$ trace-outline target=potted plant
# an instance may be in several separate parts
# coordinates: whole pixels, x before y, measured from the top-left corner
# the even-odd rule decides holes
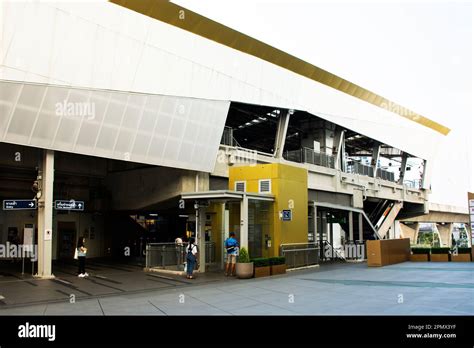
[[[471,248],[462,247],[458,247],[457,250],[455,248],[451,254],[451,261],[454,262],[470,262],[471,260]]]
[[[417,262],[421,262],[425,261],[425,262],[430,260],[430,248],[416,247],[415,247],[411,249],[412,253],[410,256],[410,261]]]
[[[245,279],[252,278],[253,276],[253,270],[254,264],[250,260],[248,252],[244,246],[240,250],[238,260],[236,266],[236,274],[239,279]]]
[[[284,274],[286,273],[286,261],[285,257],[272,257],[268,259],[271,267],[271,275]]]
[[[431,251],[430,261],[435,262],[448,262],[449,260],[449,256],[450,248],[448,247],[441,247],[437,248],[432,248]]]
[[[271,269],[270,265],[269,260],[268,258],[257,258],[252,260],[254,264],[254,275],[256,278],[261,277],[270,276],[271,274]]]

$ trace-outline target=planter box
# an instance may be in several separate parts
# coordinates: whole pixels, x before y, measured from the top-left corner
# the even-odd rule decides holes
[[[449,254],[431,254],[430,259],[431,262],[449,262]]]
[[[253,268],[253,263],[237,263],[236,266],[236,274],[239,279],[245,279],[252,278],[254,269]]]
[[[255,267],[254,270],[254,274],[255,278],[269,276],[271,275],[271,266],[266,266],[262,267]]]
[[[271,275],[285,274],[286,272],[287,266],[286,264],[283,264],[279,265],[272,265],[271,268]]]
[[[409,237],[404,239],[371,240],[366,241],[367,255],[367,266],[372,267],[377,267],[399,263],[407,261],[410,259],[410,241]]]
[[[410,256],[410,261],[415,262],[425,262],[429,261],[429,254],[413,254],[411,255]]]
[[[470,262],[471,260],[471,254],[462,254],[454,255],[455,254],[451,255],[451,261],[454,262]]]

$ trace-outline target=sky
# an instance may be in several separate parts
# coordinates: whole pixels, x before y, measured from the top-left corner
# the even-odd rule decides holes
[[[472,102],[474,98],[472,86],[473,74],[473,6],[470,1],[396,1],[284,0],[173,0],[173,2],[262,41],[349,80],[440,123],[449,127],[451,131],[440,146],[433,166],[431,202],[458,206],[467,208],[467,191],[474,192],[474,142],[472,138],[474,127]]]

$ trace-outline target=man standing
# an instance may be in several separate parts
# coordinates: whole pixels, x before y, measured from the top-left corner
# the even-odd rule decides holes
[[[227,276],[229,276],[229,271],[230,269],[230,274],[231,276],[235,276],[235,268],[236,260],[238,253],[238,249],[239,245],[237,240],[235,238],[235,233],[231,231],[230,236],[230,237],[226,239],[224,244],[227,251],[227,260],[225,274]]]

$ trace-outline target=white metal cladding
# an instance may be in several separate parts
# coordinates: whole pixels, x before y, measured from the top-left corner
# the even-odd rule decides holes
[[[106,1],[99,1],[77,3],[64,1],[38,2],[1,2],[0,9],[3,13],[3,24],[0,43],[0,79],[85,87],[95,89],[109,89],[154,94],[173,95],[218,100],[228,100],[260,105],[303,110],[424,159],[432,160],[445,137],[396,114],[402,110],[393,110],[390,105],[383,109],[259,59]]]
[[[209,172],[213,170],[230,102],[160,95],[131,93],[103,90],[92,90],[50,85],[28,84],[0,80],[0,141],[11,143],[107,158]]]

